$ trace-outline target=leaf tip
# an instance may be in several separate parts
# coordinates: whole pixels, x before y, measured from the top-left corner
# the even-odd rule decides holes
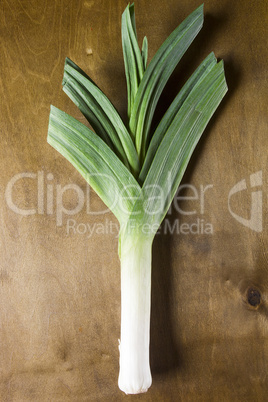
[[[201,25],[203,25],[204,19],[204,3],[203,3],[196,9],[196,13],[199,14],[199,18],[200,16],[202,21]]]

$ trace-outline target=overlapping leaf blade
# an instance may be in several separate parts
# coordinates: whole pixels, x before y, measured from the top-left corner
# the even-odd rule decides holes
[[[112,104],[99,88],[84,74],[72,65],[66,62],[64,72],[63,89],[78,107],[88,120],[97,133],[115,152],[121,160],[132,172],[136,177],[139,171],[139,159],[134,145],[130,135],[117,111]]]
[[[140,173],[139,177],[139,181],[143,183],[150,168],[152,161],[159,146],[166,132],[180,109],[195,85],[198,85],[198,82],[204,78],[204,77],[217,62],[213,51],[200,65],[188,80],[176,97],[166,112],[155,131],[146,154],[145,160]]]
[[[129,122],[130,130],[135,137],[136,147],[142,161],[144,159],[146,152],[151,124],[156,105],[164,87],[179,61],[194,39],[200,30],[203,24],[203,6],[200,6],[181,23],[166,40],[157,52],[149,64],[144,74],[137,93],[135,99],[131,112],[130,123]]]
[[[149,229],[148,235],[153,237],[168,209],[183,175],[189,160],[202,133],[227,90],[222,61],[218,65],[213,52],[208,56],[188,81],[171,105],[155,131],[147,151],[148,136],[157,101],[168,79],[178,62],[203,25],[203,5],[194,11],[170,36],[163,44],[146,69],[148,50],[147,38],[144,39],[141,52],[138,46],[135,22],[134,5],[127,7],[122,18],[122,39],[127,82],[131,133],[129,133],[112,104],[88,76],[74,63],[67,58],[63,83],[65,91],[82,111],[96,132],[95,134],[81,123],[55,108],[51,112],[48,141],[76,167],[115,215],[121,224],[121,232],[139,230],[146,225]],[[145,163],[140,171],[139,158]],[[131,173],[143,184],[142,189]],[[115,198],[119,193],[118,204],[114,203]]]
[[[122,225],[125,222],[133,207],[134,201],[138,196],[140,192],[140,187],[135,179],[129,171],[109,147],[105,144],[101,138],[83,124],[67,114],[54,107],[51,107],[48,135],[48,142],[66,158],[77,169],[103,201],[114,214]]]
[[[164,218],[180,182],[190,158],[202,133],[218,105],[227,91],[227,87],[224,74],[223,62],[220,62],[212,68],[192,89],[170,125],[165,135],[158,148],[143,185],[141,193],[139,198],[136,202],[128,222],[132,224],[135,219],[136,230],[141,230],[146,224],[148,236],[153,236]],[[125,230],[129,230],[127,222]]]
[[[134,4],[126,6],[127,7],[122,15],[122,43],[124,59],[126,78],[127,82],[128,102],[128,116],[130,117],[132,108],[136,94],[138,90],[139,85],[144,73],[144,59],[146,55],[146,43],[144,49],[145,53],[143,58],[139,48],[137,40],[137,36],[135,22]]]

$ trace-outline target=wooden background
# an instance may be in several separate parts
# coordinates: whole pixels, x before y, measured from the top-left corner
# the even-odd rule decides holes
[[[49,109],[51,103],[84,122],[82,115],[60,89],[65,56],[70,57],[91,76],[115,104],[122,116],[126,117],[126,90],[121,45],[120,20],[127,1],[99,0],[2,0],[0,4],[0,72],[1,114],[0,201],[1,205],[0,274],[0,401],[119,401],[128,398],[117,387],[118,365],[118,339],[120,335],[120,275],[116,233],[81,234],[86,225],[117,224],[112,214],[91,215],[90,211],[99,211],[105,207],[70,164],[46,143]],[[174,209],[167,219],[171,224],[175,222],[190,224],[201,220],[212,225],[214,234],[161,234],[156,237],[153,253],[151,351],[153,385],[147,394],[131,397],[138,401],[268,401],[268,287],[267,224],[267,0],[206,0],[205,5],[205,23],[203,29],[177,68],[162,97],[160,113],[201,61],[213,50],[218,58],[224,58],[229,89],[228,94],[210,123],[194,154],[183,183],[193,185],[200,195],[200,186],[210,186],[205,193],[203,207],[198,200],[180,201],[181,210],[195,212],[191,215],[182,214]],[[201,3],[196,0],[166,1],[136,0],[136,15],[139,38],[148,35],[150,58],[173,29]],[[230,206],[236,214],[249,219],[251,211],[251,191],[258,191],[262,198],[262,231],[258,232],[243,225],[232,216],[228,207],[228,195],[233,186],[244,178],[249,189],[233,195]],[[89,193],[88,205],[72,217],[64,213],[62,226],[56,226],[60,205],[56,195],[67,185],[77,185],[85,195]],[[75,191],[65,191],[64,207],[71,210],[78,205]],[[249,286],[261,297],[259,306],[251,306],[247,297]],[[257,189],[250,188],[250,175],[262,171],[262,182]],[[81,225],[78,231],[68,230],[69,218]],[[19,208],[32,211],[31,215],[16,213],[10,201]],[[192,197],[194,191],[188,188],[182,195]]]

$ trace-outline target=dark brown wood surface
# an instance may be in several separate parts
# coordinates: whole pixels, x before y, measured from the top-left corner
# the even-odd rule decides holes
[[[46,143],[50,103],[84,122],[83,117],[61,89],[64,60],[67,55],[83,68],[111,99],[125,119],[126,113],[126,89],[121,45],[120,20],[127,1],[2,0],[0,7],[0,91],[1,95],[0,200],[1,225],[0,250],[0,401],[119,401],[128,398],[117,388],[118,366],[118,339],[120,335],[120,274],[116,235],[117,223],[112,214],[91,214],[104,209],[103,204],[69,163]],[[214,401],[268,401],[268,289],[267,224],[267,1],[209,0],[205,2],[205,21],[203,29],[175,71],[161,99],[160,115],[199,63],[213,50],[218,58],[224,59],[229,92],[210,123],[194,155],[183,181],[186,186],[178,195],[196,199],[177,200],[154,243],[152,289],[151,356],[153,384],[148,393],[132,399],[144,401]],[[150,58],[173,29],[201,3],[197,0],[168,2],[139,0],[135,2],[138,37],[148,36]],[[79,212],[72,216],[65,213],[60,227],[61,193],[66,185],[81,189],[87,201]],[[65,209],[73,210],[78,204],[75,190],[66,190],[63,199]],[[230,195],[231,189],[244,179],[248,189]],[[171,233],[170,228],[176,228],[178,223],[181,233]]]

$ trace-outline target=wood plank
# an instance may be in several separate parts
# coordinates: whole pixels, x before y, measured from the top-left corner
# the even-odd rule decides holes
[[[1,114],[0,201],[1,223],[0,249],[0,399],[4,401],[119,401],[126,398],[117,387],[118,365],[118,339],[120,335],[120,275],[117,251],[117,222],[110,213],[96,213],[104,210],[105,206],[68,162],[46,143],[49,107],[53,104],[84,122],[84,118],[60,88],[65,56],[70,57],[93,78],[115,104],[122,116],[126,118],[126,89],[121,44],[120,19],[127,2],[103,1],[33,1],[3,0],[0,6],[1,46],[0,69]],[[153,264],[151,343],[152,389],[135,399],[147,401],[267,401],[268,343],[267,171],[267,1],[223,0],[219,2],[207,0],[205,4],[205,21],[204,28],[179,65],[164,92],[158,112],[158,118],[199,63],[213,50],[218,58],[224,58],[229,92],[210,124],[193,157],[178,195],[197,199],[176,200],[154,244]],[[200,4],[197,0],[168,2],[139,0],[136,5],[138,38],[148,35],[150,58],[173,29]],[[76,207],[82,192],[86,200],[81,210],[74,215],[63,214],[63,224],[59,227],[61,195],[64,191],[63,206],[70,211]],[[235,193],[227,202],[232,188],[244,179],[248,189]],[[262,195],[262,208],[249,228],[250,217],[260,203]],[[252,306],[258,300],[258,291],[261,296],[261,306]],[[181,233],[170,233],[179,228]]]

